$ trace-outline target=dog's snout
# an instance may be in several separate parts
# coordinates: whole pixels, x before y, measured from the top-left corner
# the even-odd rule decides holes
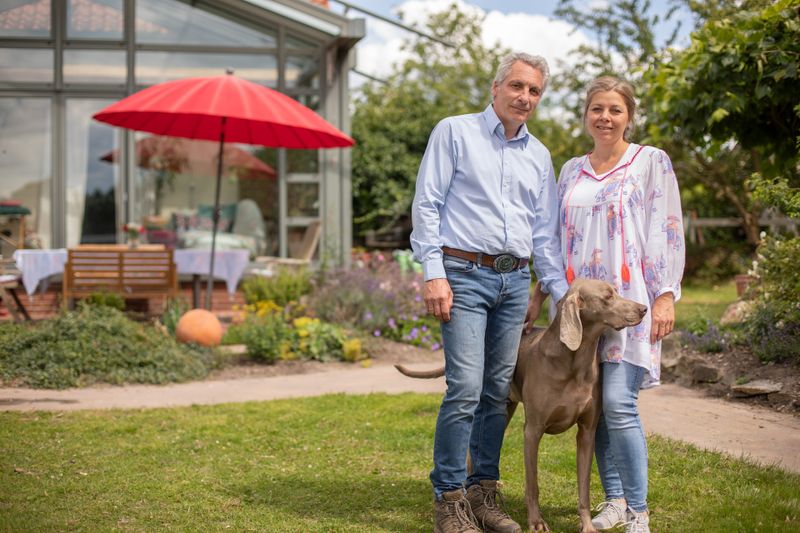
[[[644,318],[647,312],[647,307],[641,304],[639,304],[638,307],[638,311],[640,318]]]

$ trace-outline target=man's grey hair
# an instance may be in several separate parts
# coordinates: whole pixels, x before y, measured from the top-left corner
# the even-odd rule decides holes
[[[543,80],[542,92],[546,89],[549,77],[549,68],[546,60],[542,57],[537,55],[533,55],[523,52],[514,52],[502,58],[498,66],[494,81],[498,86],[506,79],[514,63],[518,61],[524,62],[533,68],[541,72]]]

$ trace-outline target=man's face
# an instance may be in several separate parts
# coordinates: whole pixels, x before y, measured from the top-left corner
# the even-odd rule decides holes
[[[540,71],[521,61],[517,61],[513,65],[505,79],[499,84],[494,82],[492,86],[493,106],[495,112],[503,124],[507,137],[513,137],[521,125],[526,122],[539,103],[543,90],[543,77]]]

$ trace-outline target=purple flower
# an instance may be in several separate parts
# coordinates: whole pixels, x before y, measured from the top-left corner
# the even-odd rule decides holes
[[[420,295],[418,294],[416,295],[415,296],[415,300],[416,302],[420,302],[422,299]]]
[[[418,315],[414,314],[413,316],[412,314],[412,321],[416,322],[418,319]]]
[[[411,340],[415,339],[418,335],[419,331],[418,328],[414,327],[409,333],[409,337]]]
[[[421,328],[421,329],[423,332],[427,332],[428,330],[427,326],[425,325],[424,324]]]
[[[393,329],[396,328],[396,323],[394,319],[395,318],[389,318],[387,324],[388,322],[388,326]]]
[[[376,329],[375,331],[374,329],[373,335],[376,337],[380,337],[381,335],[381,331],[380,329]]]
[[[373,319],[373,315],[371,312],[367,311],[364,315],[364,320],[366,321],[370,321]]]
[[[440,345],[437,343],[433,343],[435,344],[431,345],[431,349],[432,351],[436,351],[436,350],[440,349]]]

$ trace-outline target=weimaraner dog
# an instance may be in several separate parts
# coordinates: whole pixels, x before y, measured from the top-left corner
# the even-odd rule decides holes
[[[525,498],[528,511],[528,526],[534,531],[550,531],[540,512],[537,467],[539,442],[544,434],[560,434],[577,423],[577,465],[580,521],[582,533],[597,532],[591,523],[589,488],[595,433],[601,411],[601,391],[597,350],[599,338],[606,328],[621,329],[639,324],[647,312],[646,306],[621,297],[610,284],[600,280],[576,279],[563,299],[557,306],[557,316],[547,329],[539,329],[522,337],[509,399],[507,425],[520,401],[524,404],[525,418],[524,440],[526,480]],[[407,376],[421,378],[432,378],[444,375],[444,367],[428,371],[412,371],[397,364],[398,370]]]

